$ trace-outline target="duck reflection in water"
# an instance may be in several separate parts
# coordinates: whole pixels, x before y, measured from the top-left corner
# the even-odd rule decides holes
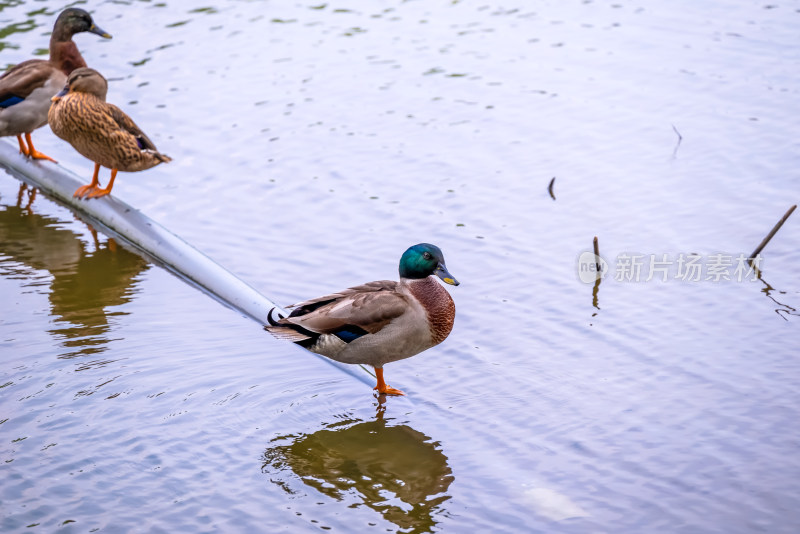
[[[454,479],[446,457],[430,438],[406,425],[394,425],[383,418],[383,410],[379,409],[377,420],[365,421],[348,419],[332,423],[312,434],[289,435],[275,438],[263,456],[262,471],[270,476],[272,481],[291,494],[299,493],[297,478],[311,488],[350,507],[367,506],[398,527],[400,532],[430,532],[437,523],[436,516],[447,513],[441,506],[451,497],[446,492]]]
[[[22,208],[22,203],[26,192],[28,195],[28,199],[25,205],[24,209],[30,211],[33,203],[36,197],[38,189],[34,187],[29,188],[27,184],[23,182],[20,186],[17,197],[17,201],[16,208]]]
[[[60,325],[51,332],[65,338],[63,345],[69,350],[60,357],[67,358],[105,351],[108,340],[105,335],[109,329],[109,317],[123,312],[108,310],[130,300],[137,276],[148,268],[149,264],[144,259],[120,246],[112,238],[102,243],[93,228],[87,225],[93,237],[93,248],[78,234],[67,228],[70,223],[51,216],[36,214],[31,206],[36,194],[23,184],[18,193],[16,206],[0,205],[0,257],[4,258],[0,264],[4,270],[27,281],[26,285],[34,287],[49,284],[48,296],[51,306],[51,314]]]

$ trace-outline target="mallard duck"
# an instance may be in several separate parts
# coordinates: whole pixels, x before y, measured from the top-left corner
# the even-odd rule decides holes
[[[292,341],[314,352],[340,362],[351,364],[368,364],[375,368],[377,383],[375,388],[380,394],[403,395],[402,391],[388,386],[384,381],[383,366],[387,363],[410,357],[441,343],[449,334],[453,326],[455,314],[455,305],[447,290],[434,279],[438,277],[448,284],[456,286],[460,283],[448,272],[441,250],[432,244],[421,243],[408,248],[401,257],[399,266],[400,282],[387,280],[371,282],[335,293],[289,306],[292,311],[287,317],[273,318],[274,309],[270,311],[265,329],[277,337]]]
[[[21,153],[34,159],[56,160],[34,149],[30,134],[36,129],[46,124],[52,96],[56,94],[64,85],[70,72],[77,68],[87,66],[72,38],[74,34],[82,32],[91,32],[109,40],[112,36],[95,25],[89,13],[79,8],[69,8],[61,12],[56,21],[50,39],[50,54],[48,60],[36,59],[27,60],[6,71],[0,78],[0,136],[16,135]]]
[[[80,198],[94,198],[108,195],[111,191],[118,171],[131,172],[149,169],[160,163],[172,161],[170,157],[160,153],[152,142],[130,118],[119,107],[105,102],[108,86],[106,79],[96,70],[84,67],[75,70],[71,73],[63,90],[53,97],[48,119],[52,130],[59,137],[67,141],[81,154],[96,163],[91,184],[76,189],[74,196]],[[100,188],[98,176],[101,165],[112,170],[107,188]]]

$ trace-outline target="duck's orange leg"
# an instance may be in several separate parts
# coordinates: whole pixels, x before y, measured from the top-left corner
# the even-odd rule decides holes
[[[106,188],[102,189],[96,187],[93,191],[89,192],[86,198],[96,198],[104,196],[109,195],[113,187],[115,179],[118,169],[114,168],[111,170],[111,174],[109,182]]]
[[[51,161],[57,163],[56,160],[36,150],[33,145],[30,133],[25,133],[25,137],[28,145],[28,150],[25,154],[29,157],[36,159],[42,159]]]
[[[18,140],[20,153],[28,157],[29,151],[23,139],[23,138],[22,134],[20,134],[16,136]]]
[[[377,381],[377,385],[374,389],[382,394],[395,395],[406,395],[403,391],[393,388],[387,385],[384,380],[382,367],[376,367],[375,369]]]
[[[99,173],[100,165],[97,163],[95,163],[94,171],[92,181],[89,185],[85,185],[78,188],[73,195],[73,197],[81,198],[85,198],[90,193],[96,190],[99,183]]]

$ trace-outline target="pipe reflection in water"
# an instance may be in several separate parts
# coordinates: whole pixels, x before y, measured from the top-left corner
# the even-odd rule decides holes
[[[348,505],[354,507],[364,505],[374,510],[399,527],[401,532],[429,532],[436,524],[436,515],[447,514],[441,505],[450,498],[446,493],[454,479],[446,457],[429,437],[406,425],[394,425],[380,416],[372,421],[349,419],[330,424],[315,433],[281,436],[273,439],[263,456],[262,470],[276,484],[292,495],[299,493],[297,478],[307,486],[337,501],[354,501]]]
[[[123,313],[107,309],[130,301],[137,275],[150,266],[143,258],[121,247],[111,238],[102,244],[93,228],[89,227],[94,239],[94,246],[90,248],[80,235],[66,228],[69,223],[51,216],[36,214],[31,205],[35,196],[35,190],[27,191],[23,183],[14,205],[0,205],[0,269],[10,273],[30,287],[49,285],[48,297],[51,305],[51,314],[58,326],[50,332],[64,339],[63,346],[68,350],[59,357],[66,358],[102,352],[107,347],[110,316]]]

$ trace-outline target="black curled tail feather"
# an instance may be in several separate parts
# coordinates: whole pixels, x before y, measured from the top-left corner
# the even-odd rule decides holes
[[[281,322],[284,317],[277,313],[278,321],[274,318],[273,313],[277,309],[272,307],[267,316],[268,325],[264,325],[264,329],[277,338],[287,340],[295,343],[306,348],[312,347],[317,341],[320,334],[308,330],[298,325],[288,322]]]
[[[267,319],[270,326],[283,326],[280,323],[273,318],[273,312],[275,312],[277,308],[278,307],[273,307],[268,313]],[[278,317],[279,320],[284,318],[279,312],[278,315],[277,313]],[[265,325],[264,329],[267,329],[267,326]]]

